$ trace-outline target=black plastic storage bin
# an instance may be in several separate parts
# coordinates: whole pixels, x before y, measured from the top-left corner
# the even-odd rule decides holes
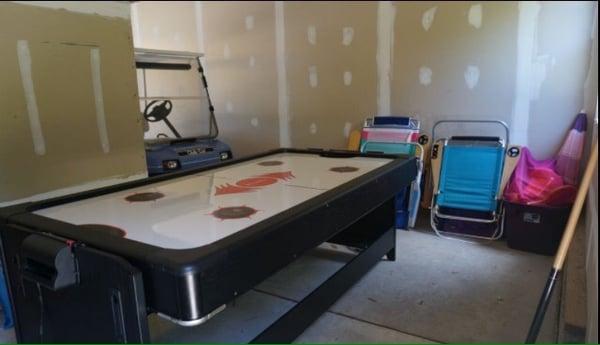
[[[571,207],[560,208],[552,207],[533,206],[504,202],[504,231],[507,241],[508,246],[511,248],[550,256],[555,254],[558,248],[570,211]]]

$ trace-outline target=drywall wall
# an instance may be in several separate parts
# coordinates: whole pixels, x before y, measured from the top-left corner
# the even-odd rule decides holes
[[[134,45],[142,48],[186,51],[198,51],[198,41],[196,33],[196,24],[195,7],[193,2],[185,1],[155,1],[151,2],[143,2],[133,3],[131,8]]]
[[[597,58],[591,61],[592,38],[590,34],[594,25],[594,2],[543,2],[540,10],[536,35],[537,40],[532,63],[534,84],[532,93],[528,132],[529,145],[539,157],[548,157],[558,150],[566,134],[565,128],[570,127],[575,115],[580,109],[584,109],[590,120],[594,117],[595,101],[584,102],[586,78],[591,64],[597,65]],[[597,73],[594,91],[597,96]]]
[[[345,147],[350,130],[360,128],[365,117],[377,111],[377,68],[375,58],[377,47],[377,2],[291,2],[285,4],[285,51],[287,80],[289,96],[290,135],[293,146],[302,147]]]
[[[146,172],[141,123],[137,111],[136,83],[133,62],[130,22],[127,18],[129,11],[127,6],[109,1],[105,14],[101,5],[94,4],[93,13],[81,13],[80,8],[70,9],[68,4],[60,3],[57,9],[4,2],[0,6],[0,91],[0,102],[2,109],[0,116],[0,203],[6,203],[61,189],[72,191],[73,186],[89,184],[94,187],[107,183],[146,176]]]
[[[595,107],[597,90],[597,60],[591,56],[595,4],[591,2],[402,2],[381,1],[377,2],[196,2],[196,38],[206,48],[211,86],[228,140],[250,139],[243,145],[247,152],[275,143],[300,147],[344,147],[348,132],[359,127],[365,117],[375,115],[413,115],[423,120],[423,130],[429,132],[436,121],[443,119],[492,119],[506,121],[511,129],[512,142],[529,146],[538,158],[545,158],[555,153],[575,115],[583,108],[590,114]],[[255,119],[257,107],[279,121],[278,134],[274,127],[252,138],[252,128],[239,126]],[[253,47],[261,47],[261,61],[267,61],[260,76],[253,80],[250,65],[259,63]],[[472,133],[498,133],[488,126],[476,126]],[[256,88],[264,92],[259,99],[255,97]],[[265,30],[263,35],[256,35],[257,29]],[[253,11],[261,11],[260,19]]]
[[[225,4],[217,2],[140,2],[132,4],[132,20],[136,47],[202,52],[206,55],[202,60],[204,64],[217,120],[220,131],[219,138],[230,145],[235,157],[274,148],[279,146],[279,125],[277,113],[277,79],[275,67],[275,59],[274,6],[273,2],[242,2]],[[200,119],[190,107],[186,114],[174,114],[173,118],[183,119],[173,124],[180,128],[189,128]],[[196,86],[190,84],[188,88],[172,87],[163,84],[161,93],[166,94],[170,92],[178,95],[183,92],[189,93]]]
[[[431,128],[433,122],[443,119],[467,118],[474,119],[495,119],[507,122],[511,128],[513,142],[529,146],[538,158],[546,158],[556,153],[575,115],[583,106],[584,85],[591,61],[589,54],[591,43],[589,34],[593,19],[593,4],[589,2],[548,3],[488,2],[456,2],[406,3],[398,2],[397,7],[394,48],[393,111],[400,114],[416,114],[423,120],[424,128]]]
[[[201,32],[203,38],[210,89],[213,99],[222,139],[231,146],[235,157],[279,147],[279,120],[277,114],[277,81],[275,53],[275,10],[273,2],[243,2],[203,2],[196,14],[202,18]]]
[[[394,30],[392,97],[392,110],[394,114],[409,114],[421,118],[423,128],[429,131],[436,121],[447,119],[494,119],[510,123],[515,82],[516,54],[515,40],[518,24],[518,7],[516,2],[469,3],[465,2],[406,3],[396,2],[397,13]],[[453,127],[440,128],[439,135],[446,135]],[[463,129],[481,130],[481,126],[470,126]],[[474,24],[469,21],[475,21],[473,11],[481,14]]]

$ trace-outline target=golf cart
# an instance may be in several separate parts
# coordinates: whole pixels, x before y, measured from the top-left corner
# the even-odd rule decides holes
[[[216,138],[219,132],[201,61],[202,54],[189,52],[143,49],[135,48],[135,60],[137,70],[140,106],[144,120],[144,137],[148,172],[150,176],[168,172],[208,166],[233,157],[229,146]]]

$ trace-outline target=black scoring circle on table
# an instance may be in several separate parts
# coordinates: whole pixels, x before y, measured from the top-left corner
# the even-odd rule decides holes
[[[129,202],[143,202],[154,201],[160,199],[164,197],[164,194],[159,192],[141,192],[143,193],[138,193],[132,194],[124,198]]]

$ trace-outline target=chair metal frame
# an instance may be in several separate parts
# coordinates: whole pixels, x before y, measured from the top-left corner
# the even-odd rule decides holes
[[[503,187],[507,180],[503,175],[512,173],[512,169],[507,169],[507,157],[504,157],[501,169],[502,173],[499,177],[498,182],[498,189],[495,196],[496,202],[496,208],[492,213],[492,219],[486,219],[471,217],[450,215],[442,213],[437,203],[437,199],[440,193],[440,182],[444,148],[448,145],[449,139],[445,138],[436,138],[435,133],[436,129],[440,124],[449,123],[478,123],[497,124],[504,128],[505,132],[505,137],[499,140],[504,156],[508,152],[509,134],[509,127],[505,122],[497,120],[443,120],[435,123],[432,130],[432,140],[434,149],[432,151],[432,174],[434,191],[431,203],[430,223],[432,228],[439,237],[453,239],[459,239],[463,237],[481,240],[496,240],[502,237],[503,233],[503,228],[501,225],[503,217],[502,196]],[[479,223],[496,224],[493,234],[490,236],[482,236],[443,231],[438,228],[436,224],[436,218]],[[433,164],[434,160],[438,160],[439,166],[435,170]]]

